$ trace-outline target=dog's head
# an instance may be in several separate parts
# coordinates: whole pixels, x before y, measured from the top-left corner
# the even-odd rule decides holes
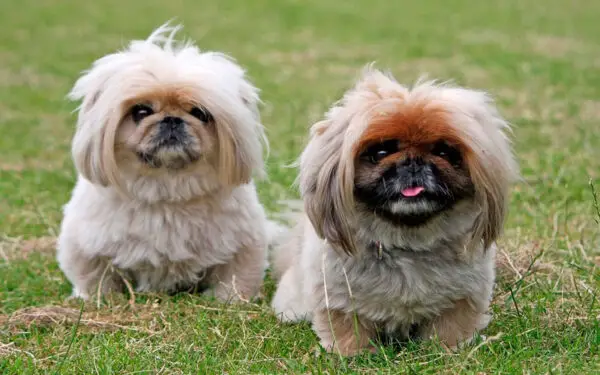
[[[134,186],[141,186],[140,180],[152,181],[150,185],[184,176],[192,176],[207,190],[249,182],[254,171],[262,173],[263,165],[262,155],[264,136],[257,107],[259,101],[258,90],[247,81],[242,70],[232,59],[220,53],[208,52],[203,53],[190,43],[178,43],[173,38],[179,27],[164,25],[159,28],[146,40],[133,42],[123,51],[102,57],[78,80],[70,94],[70,99],[81,100],[77,131],[73,140],[72,151],[76,167],[81,175],[93,183],[105,186],[115,186],[135,196]]]
[[[358,230],[372,222],[383,222],[394,230],[415,233],[442,221],[449,225],[440,226],[449,232],[457,231],[464,222],[465,208],[471,221],[468,226],[472,245],[483,243],[486,248],[496,239],[503,226],[509,185],[516,175],[517,168],[505,132],[509,127],[498,113],[487,95],[481,92],[428,82],[419,82],[412,88],[405,87],[380,72],[369,69],[361,80],[326,114],[326,119],[313,126],[310,141],[301,158],[300,182],[307,213],[317,233],[342,252],[356,253],[355,237]],[[437,233],[440,238],[450,238],[453,233]],[[374,240],[380,240],[381,233],[371,233]]]

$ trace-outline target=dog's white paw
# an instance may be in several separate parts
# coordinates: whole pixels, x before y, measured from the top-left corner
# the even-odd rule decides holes
[[[89,300],[90,296],[88,293],[74,286],[71,296],[68,297],[67,300],[71,300],[80,299],[85,301]]]

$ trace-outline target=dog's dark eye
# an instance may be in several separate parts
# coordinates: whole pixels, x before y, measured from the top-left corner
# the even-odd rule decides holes
[[[205,123],[212,121],[212,116],[206,109],[198,107],[195,107],[191,109],[190,114],[195,117],[201,121]]]
[[[150,116],[154,113],[153,109],[149,106],[144,104],[138,104],[134,106],[133,106],[131,110],[131,115],[134,122],[138,123],[146,117]]]
[[[432,147],[431,154],[445,159],[451,164],[455,166],[460,165],[461,161],[461,155],[459,151],[455,148],[451,146],[444,142],[438,142]]]
[[[369,147],[361,156],[361,158],[375,164],[379,163],[382,159],[399,151],[399,145],[397,140],[388,140]]]

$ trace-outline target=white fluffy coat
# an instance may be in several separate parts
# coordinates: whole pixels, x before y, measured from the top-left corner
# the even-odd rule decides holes
[[[195,288],[205,289],[223,300],[251,298],[259,291],[264,273],[269,229],[277,229],[268,222],[250,176],[263,174],[262,146],[266,143],[257,107],[259,101],[258,90],[247,81],[243,70],[229,56],[213,52],[202,52],[190,42],[180,43],[173,38],[179,28],[163,25],[146,40],[133,41],[125,50],[102,57],[78,80],[70,94],[71,99],[82,101],[72,149],[78,180],[69,203],[65,206],[58,246],[58,260],[61,268],[73,285],[73,296],[88,298],[97,291],[124,290],[125,280],[139,291],[170,292]],[[131,105],[139,102],[154,105],[157,115],[172,116],[181,113],[189,124],[186,137],[199,159],[185,169],[150,168],[136,154],[136,139],[142,139],[146,148],[154,142],[151,133],[159,125],[147,124],[147,133],[131,119]],[[187,112],[192,106],[200,106],[211,114],[210,123],[202,123]],[[181,151],[167,149],[156,156],[165,159],[176,157]]]

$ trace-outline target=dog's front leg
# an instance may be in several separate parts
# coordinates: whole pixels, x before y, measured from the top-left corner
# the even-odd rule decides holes
[[[108,259],[97,257],[91,258],[84,256],[80,252],[65,248],[61,248],[58,254],[58,259],[60,267],[73,286],[72,297],[86,300],[98,292],[102,294],[115,291],[122,291],[124,286],[119,275],[113,270]]]
[[[375,351],[376,349],[372,342],[376,335],[375,325],[371,322],[356,315],[335,310],[320,310],[315,313],[313,319],[313,328],[320,339],[321,344],[328,352],[335,352],[345,356],[349,356],[357,354],[364,350]]]
[[[210,289],[204,293],[210,296],[214,296],[219,299],[226,302],[241,301],[248,301],[258,293],[262,284],[264,273],[266,266],[266,247],[255,246],[253,247],[244,247],[237,252],[230,262],[216,266],[209,272],[208,281]]]
[[[462,343],[469,343],[472,339],[477,331],[486,327],[490,320],[490,316],[484,312],[478,311],[467,299],[457,301],[453,307],[443,312],[428,325],[424,327],[422,334],[423,338],[429,338],[437,336],[442,344],[451,349],[456,349]]]

